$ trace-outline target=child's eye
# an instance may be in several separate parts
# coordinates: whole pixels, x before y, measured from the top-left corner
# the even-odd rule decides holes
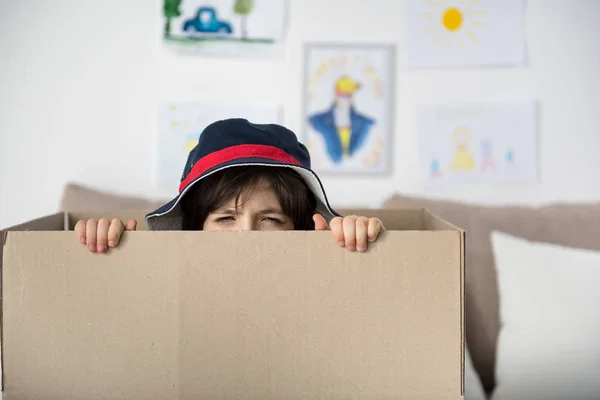
[[[221,217],[216,219],[215,222],[220,223],[229,222],[234,220],[235,219],[231,216],[226,216],[228,217]]]
[[[282,223],[282,221],[276,218],[270,217],[265,217],[264,220],[271,223],[280,224]]]

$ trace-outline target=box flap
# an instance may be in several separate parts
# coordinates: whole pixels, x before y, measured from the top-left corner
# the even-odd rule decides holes
[[[465,362],[466,340],[465,302],[466,262],[466,254],[465,250],[466,242],[466,231],[436,215],[424,210],[424,222],[427,229],[436,230],[454,230],[460,233],[460,276],[461,280],[460,285],[460,308],[461,312],[460,325],[461,332],[460,345],[461,349],[460,360],[460,365],[462,378],[461,385],[461,393],[464,394],[465,390]]]

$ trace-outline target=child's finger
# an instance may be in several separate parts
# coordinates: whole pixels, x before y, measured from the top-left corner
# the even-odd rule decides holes
[[[353,251],[356,249],[356,220],[359,218],[355,216],[349,216],[344,218],[342,222],[343,228],[344,239],[345,245],[348,250]]]
[[[87,221],[86,226],[86,241],[87,247],[89,251],[94,252],[96,251],[97,226],[97,221],[92,218]]]
[[[322,215],[318,214],[314,214],[313,216],[313,220],[315,224],[315,230],[320,231],[327,230],[328,228],[327,223],[325,219]]]
[[[125,228],[122,221],[118,218],[114,218],[111,222],[108,232],[108,246],[112,248],[118,245],[119,241],[120,241],[121,235]]]
[[[334,241],[341,247],[345,246],[343,226],[341,217],[334,217],[330,222],[330,227]]]
[[[356,229],[356,249],[361,252],[367,250],[368,223],[369,222],[368,218],[364,217],[359,217],[356,221],[355,225]]]
[[[109,228],[111,224],[109,220],[105,218],[103,218],[98,221],[97,227],[96,248],[98,252],[103,253],[107,250],[108,244],[108,234]]]
[[[74,228],[74,230],[78,239],[82,244],[86,244],[86,221],[82,220],[79,220],[76,224]]]
[[[322,215],[316,213],[313,215],[314,227],[315,225],[315,230],[320,231],[329,229],[328,228],[327,223],[325,219]]]
[[[381,231],[385,230],[385,229],[381,220],[377,218],[370,218],[368,224],[368,238],[369,242],[374,242],[377,238]]]
[[[137,221],[133,220],[129,220],[125,226],[125,228],[124,229],[128,231],[135,231],[137,226]]]

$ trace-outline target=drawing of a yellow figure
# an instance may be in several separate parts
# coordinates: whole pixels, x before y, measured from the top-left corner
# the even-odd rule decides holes
[[[456,152],[454,156],[451,168],[453,170],[468,170],[474,168],[474,160],[471,152],[468,146],[472,136],[471,132],[468,128],[462,127],[457,127],[454,131],[452,137],[457,146]]]
[[[335,84],[334,91],[334,98],[327,109],[308,116],[308,121],[316,131],[322,135],[326,145],[326,150],[330,160],[337,164],[341,163],[345,157],[352,157],[354,153],[361,149],[376,122],[374,118],[369,117],[356,109],[354,98],[361,87],[360,83],[344,75],[339,77]]]

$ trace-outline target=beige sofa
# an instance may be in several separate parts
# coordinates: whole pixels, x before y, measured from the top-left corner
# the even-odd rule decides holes
[[[500,328],[498,298],[498,292],[494,262],[490,240],[490,231],[495,230],[533,240],[580,248],[600,250],[600,204],[555,204],[538,208],[510,206],[502,207],[480,206],[455,202],[396,195],[383,202],[383,208],[424,208],[459,226],[467,231],[466,311],[467,344],[474,368],[487,394],[492,392],[495,384],[494,373],[497,339]],[[160,201],[152,201],[144,198],[115,195],[77,185],[69,185],[65,190],[61,205],[62,211],[151,210],[164,203]],[[141,230],[145,227],[144,221],[139,221]]]
[[[551,243],[571,247],[595,250],[600,250],[600,203],[590,204],[553,204],[537,208],[520,206],[481,206],[456,202],[397,195],[390,198],[383,203],[384,208],[405,208],[422,207],[439,216],[459,226],[467,231],[466,257],[466,333],[467,345],[476,371],[486,392],[491,394],[495,385],[495,368],[497,340],[500,329],[498,288],[492,247],[490,240],[490,231],[499,231],[533,241]]]

